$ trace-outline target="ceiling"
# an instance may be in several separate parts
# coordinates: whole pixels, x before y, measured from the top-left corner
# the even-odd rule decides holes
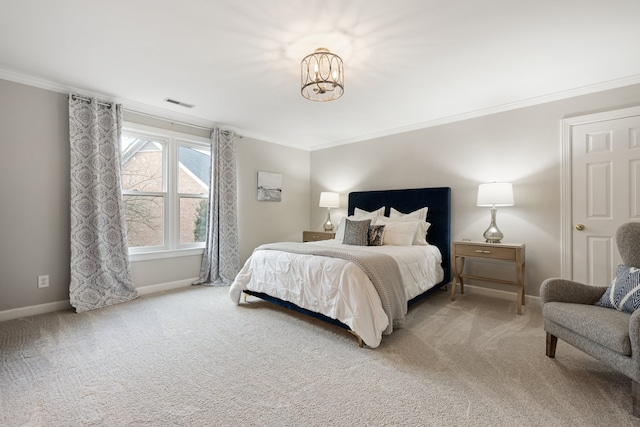
[[[32,83],[123,102],[125,108],[196,124],[217,124],[247,136],[308,150],[313,150],[589,92],[640,82],[640,0],[397,0],[111,0],[103,2],[80,0],[0,0],[0,78]],[[344,58],[345,92],[342,98],[327,103],[310,102],[300,95],[300,59],[322,46]],[[190,109],[165,102],[166,97],[196,106]]]

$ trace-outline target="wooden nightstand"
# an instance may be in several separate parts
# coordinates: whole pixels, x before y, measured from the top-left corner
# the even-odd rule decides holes
[[[451,251],[451,264],[454,275],[451,290],[451,300],[455,301],[456,286],[456,282],[460,282],[460,294],[464,293],[464,278],[482,280],[518,286],[517,305],[517,314],[522,314],[522,310],[521,306],[525,304],[524,287],[525,257],[525,244],[513,244],[491,243],[464,241],[453,241]],[[465,258],[480,258],[510,262],[514,263],[516,268],[516,281],[510,281],[499,279],[463,274]]]
[[[303,242],[307,242],[327,240],[333,239],[335,236],[335,232],[319,231],[303,231]]]

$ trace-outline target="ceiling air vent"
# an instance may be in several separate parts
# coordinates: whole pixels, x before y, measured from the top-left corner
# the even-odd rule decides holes
[[[165,101],[169,103],[170,103],[184,107],[189,108],[193,108],[196,106],[191,104],[190,104],[175,100],[174,99],[166,98]]]

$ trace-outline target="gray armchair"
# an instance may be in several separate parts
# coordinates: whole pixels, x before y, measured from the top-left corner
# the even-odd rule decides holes
[[[631,314],[611,308],[594,305],[603,295],[609,286],[591,286],[565,279],[551,278],[542,283],[540,293],[546,337],[546,355],[551,358],[555,357],[556,348],[558,337],[632,379],[632,395],[633,415],[640,418],[640,309]],[[624,265],[640,268],[640,222],[622,224],[616,232],[616,243]]]

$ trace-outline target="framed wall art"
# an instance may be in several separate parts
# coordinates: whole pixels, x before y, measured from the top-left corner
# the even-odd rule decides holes
[[[272,201],[279,202],[281,201],[282,185],[282,175],[277,173],[273,173],[261,171],[258,171],[257,180],[257,201]]]

